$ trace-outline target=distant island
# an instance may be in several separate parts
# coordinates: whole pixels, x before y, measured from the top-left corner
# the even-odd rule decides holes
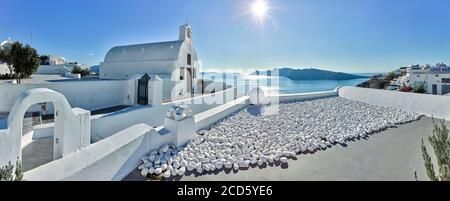
[[[292,80],[347,80],[365,78],[370,78],[367,76],[357,75],[339,72],[335,72],[331,71],[316,69],[313,68],[305,69],[280,68],[280,69],[275,68],[275,69],[267,71],[256,71],[251,74],[254,75],[265,75],[272,76],[274,71],[278,70],[280,76],[286,77]]]

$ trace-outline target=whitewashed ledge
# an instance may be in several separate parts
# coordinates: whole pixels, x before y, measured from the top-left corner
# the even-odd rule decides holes
[[[339,88],[338,91],[339,96],[347,99],[354,100],[374,105],[376,105],[397,108],[403,110],[403,111],[419,113],[431,117],[435,117],[450,120],[450,96],[445,96],[425,94],[410,93],[395,91],[354,87],[344,86],[346,87]]]
[[[219,106],[204,112],[198,114],[194,116],[195,123],[195,127],[196,131],[207,128],[224,118],[245,107],[248,105],[248,101],[249,97],[248,96],[244,96],[235,100]]]
[[[338,95],[337,91],[325,91],[323,92],[313,92],[309,93],[289,94],[272,95],[274,96],[269,95],[267,98],[268,98],[273,102],[278,100],[281,103],[291,102],[298,101],[307,100],[311,100],[329,97],[338,96]]]
[[[271,104],[284,103],[301,101],[319,99],[321,98],[334,97],[338,96],[338,91],[339,87],[334,90],[330,91],[314,92],[303,93],[291,94],[269,94],[264,90],[258,87],[257,87],[253,89],[252,89],[249,93],[250,104]]]
[[[39,167],[35,168],[24,173],[24,179],[34,181],[79,180],[120,180],[130,172],[135,169],[140,157],[155,148],[150,145],[152,136],[159,136],[154,128],[145,124],[138,124],[121,131],[114,135],[60,159],[51,162]]]

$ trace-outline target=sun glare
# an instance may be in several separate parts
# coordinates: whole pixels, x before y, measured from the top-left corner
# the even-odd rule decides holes
[[[267,2],[264,0],[257,0],[252,4],[251,9],[251,13],[252,11],[253,15],[259,18],[262,18],[266,16],[268,8]]]

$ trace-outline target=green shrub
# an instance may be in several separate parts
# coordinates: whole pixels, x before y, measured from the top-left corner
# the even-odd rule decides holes
[[[80,74],[82,77],[91,75],[91,74],[90,70],[81,68],[82,67],[77,66],[73,68],[72,73],[75,74]]]
[[[393,80],[398,77],[400,77],[394,73],[396,72],[389,72],[385,78],[386,81],[389,82]]]
[[[439,124],[435,124],[433,119],[434,128],[433,129],[433,133],[428,139],[433,148],[437,160],[438,170],[438,174],[437,176],[430,156],[427,152],[427,150],[424,144],[424,140],[422,138],[422,146],[421,144],[422,153],[426,168],[428,177],[433,181],[450,181],[450,146],[449,131],[445,124],[445,120],[442,120],[440,126]]]
[[[4,166],[0,168],[0,181],[21,181],[23,180],[23,176],[21,163],[20,161],[16,161],[16,167],[14,170],[14,165],[11,164],[11,162],[8,162],[8,165]]]
[[[5,80],[14,79],[14,76],[10,74],[0,74],[0,80]]]
[[[425,85],[426,84],[422,83],[418,86],[416,86],[416,88],[414,90],[415,93],[422,93],[420,94],[426,93]]]

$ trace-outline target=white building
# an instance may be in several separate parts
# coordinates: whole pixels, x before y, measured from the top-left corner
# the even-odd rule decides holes
[[[0,60],[0,75],[5,74],[6,74],[10,73],[9,68],[8,70],[7,64]],[[8,39],[1,42],[0,45],[0,50],[6,47],[7,46],[12,44],[14,42],[10,39],[12,38],[8,38]]]
[[[42,61],[41,60],[41,64],[38,68],[35,74],[40,75],[58,75],[65,76],[70,75],[75,67],[79,67],[83,69],[87,69],[90,68],[86,65],[82,64],[78,64],[78,62],[67,62],[65,58],[63,57],[51,55],[47,55],[49,59]]]
[[[420,68],[411,68],[409,71],[409,81],[411,86],[415,88],[423,84],[427,92],[427,93],[437,95],[444,95],[450,93],[450,67],[442,63],[439,63],[432,67],[428,65]]]
[[[49,58],[49,65],[62,65],[66,64],[66,61],[64,57],[56,56],[54,56],[50,55]]]
[[[192,31],[191,27],[185,24],[179,28],[179,40],[173,41],[141,44],[121,46],[114,47],[108,51],[103,62],[100,64],[99,79],[127,79],[135,75],[142,75],[146,73],[150,75],[158,75],[163,81],[164,92],[164,97],[170,97],[171,90],[178,81],[183,81],[185,87],[180,94],[189,93],[193,90],[194,82],[196,80],[199,66],[197,53],[192,42]]]
[[[1,42],[0,45],[0,49],[2,49],[7,46],[10,45],[14,44],[12,43],[14,42],[10,39],[12,38],[8,38],[8,39]]]

